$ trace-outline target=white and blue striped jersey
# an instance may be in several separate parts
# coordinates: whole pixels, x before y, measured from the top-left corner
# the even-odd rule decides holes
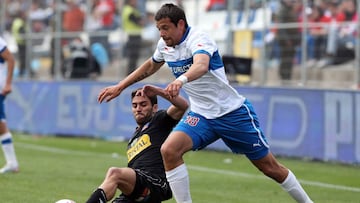
[[[6,62],[0,55],[0,90],[3,89],[4,86],[6,81],[6,73],[7,71]],[[0,54],[7,48],[7,44],[6,43],[2,37],[0,37]]]
[[[196,54],[208,54],[210,57],[210,61],[208,71],[206,74],[195,80],[184,84],[183,88],[189,97],[190,105],[190,110],[203,116],[208,119],[212,119],[217,118],[241,107],[245,99],[244,96],[240,95],[229,83],[226,76],[224,67],[216,44],[207,33],[189,27],[183,37],[180,43],[174,47],[167,46],[163,39],[159,40],[157,47],[153,55],[153,60],[156,62],[166,62],[175,77],[177,78],[188,70],[193,63],[193,56]]]

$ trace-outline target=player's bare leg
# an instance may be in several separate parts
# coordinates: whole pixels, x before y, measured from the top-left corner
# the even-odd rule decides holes
[[[134,170],[130,168],[121,168],[111,167],[108,171],[106,175],[106,177],[102,184],[99,186],[105,191],[108,198],[108,199],[112,199],[116,193],[116,189],[117,189],[121,190],[124,194],[128,195],[131,194],[134,189],[136,181],[136,174]]]
[[[108,201],[112,199],[116,193],[116,190],[119,189],[123,192],[123,194],[127,195],[131,194],[134,189],[136,181],[136,174],[134,170],[130,168],[121,168],[111,167],[108,171],[104,180],[100,186],[94,191],[87,201],[87,203],[107,202]]]
[[[304,190],[295,176],[290,170],[279,163],[275,158],[271,152],[269,152],[264,158],[257,160],[252,160],[252,163],[261,171],[267,176],[271,178],[280,184],[282,188],[290,194],[297,202],[302,203],[311,203],[313,202]]]
[[[1,121],[0,122],[0,139],[3,152],[5,157],[6,163],[4,167],[0,169],[0,175],[1,173],[14,172],[18,172],[18,163],[15,152],[12,135],[8,129],[5,121],[3,120]]]

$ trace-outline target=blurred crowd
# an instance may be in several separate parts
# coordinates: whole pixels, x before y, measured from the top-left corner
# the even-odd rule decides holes
[[[280,63],[280,74],[283,79],[291,79],[291,67],[293,63],[300,63],[302,59],[301,40],[296,40],[301,38],[302,33],[305,32],[305,36],[306,52],[307,56],[305,60],[307,68],[324,68],[332,65],[344,63],[355,58],[355,45],[359,23],[357,13],[357,4],[356,0],[320,0],[314,1],[304,7],[300,1],[282,0],[280,11],[274,17],[274,22],[299,22],[299,28],[291,29],[275,29],[272,31],[278,34],[277,42],[280,48],[280,58],[290,57],[289,61]]]
[[[266,1],[266,6],[262,0],[247,1],[243,0],[233,0],[231,7],[236,9],[238,13],[235,21],[237,25],[245,24],[254,31],[254,37],[259,36],[260,40],[266,42],[268,49],[267,56],[269,60],[275,59],[279,61],[279,74],[282,80],[291,80],[292,68],[295,64],[302,62],[303,55],[301,43],[303,37],[302,35],[305,31],[306,51],[306,66],[310,68],[324,68],[331,65],[344,63],[355,58],[355,46],[357,33],[359,26],[357,11],[358,6],[356,0],[309,0],[305,6],[303,0],[272,0]],[[266,36],[262,36],[263,30],[252,29],[251,25],[255,24],[257,13],[265,7],[271,12],[270,29],[266,31]],[[209,12],[229,9],[228,1],[224,0],[209,0],[205,10]],[[244,15],[246,7],[249,11],[247,16]],[[264,18],[256,20],[264,21]]]
[[[70,45],[74,41],[78,48],[77,53],[82,49],[89,56],[92,75],[101,75],[101,66],[106,66],[108,62],[119,56],[128,58],[128,73],[136,67],[140,53],[138,46],[152,48],[158,36],[153,17],[155,13],[147,11],[146,6],[147,0],[31,0],[4,0],[7,6],[5,15],[6,29],[16,41],[17,47],[13,49],[18,57],[18,74],[20,78],[25,76],[36,77],[36,65],[31,61],[33,57],[26,54],[41,55],[46,50],[50,50],[50,57],[53,59],[57,57],[56,52],[57,48],[55,39],[61,38],[61,57],[60,64],[56,65],[52,59],[50,74],[53,78],[57,71],[56,66],[60,67],[62,77],[67,77],[67,74],[71,52],[75,47]],[[266,43],[267,47],[266,56],[267,60],[277,60],[281,79],[290,81],[292,73],[292,67],[298,63],[305,61],[307,67],[322,68],[332,64],[340,64],[354,59],[356,38],[359,25],[357,13],[357,0],[309,0],[305,6],[302,0],[255,0],[251,1],[239,0],[232,0],[232,8],[238,11],[235,23],[245,22],[250,24],[256,21],[257,12],[265,7],[271,11],[271,25],[264,35],[263,30],[254,30],[254,38]],[[228,9],[229,0],[208,0],[204,8],[204,12],[224,11]],[[108,34],[115,30],[121,30],[128,40],[119,48],[119,44],[112,44]],[[96,51],[103,56],[106,60],[100,61],[92,54]],[[306,40],[306,56],[302,56],[304,52],[301,45],[302,40]],[[182,6],[185,1],[171,1]],[[245,20],[244,9],[250,10]],[[130,51],[122,52],[124,47]],[[61,37],[55,34],[53,33],[61,33]],[[84,44],[80,49],[79,43]],[[305,32],[305,39],[301,33]],[[29,44],[33,49],[29,51]],[[86,32],[86,37],[82,34]]]
[[[319,1],[319,3],[313,5],[306,10],[306,14],[308,17],[308,22],[312,24],[308,28],[306,41],[308,46],[308,55],[309,61],[308,65],[311,66],[317,62],[316,66],[320,68],[330,64],[338,64],[354,58],[354,49],[359,25],[357,9],[357,0],[332,0],[330,1]]]
[[[100,51],[111,61],[114,56],[120,55],[117,45],[111,44],[109,37],[110,32],[120,29],[126,33],[133,24],[139,23],[140,34],[143,34],[142,30],[154,25],[153,20],[148,17],[154,14],[146,11],[146,0],[63,0],[59,1],[53,0],[5,0],[7,8],[5,15],[5,29],[15,40],[17,45],[13,50],[18,57],[18,76],[23,77],[26,75],[32,78],[36,77],[33,62],[34,55],[42,55],[47,54],[52,58],[52,62],[50,70],[50,76],[55,77],[56,72],[55,61],[57,48],[56,45],[56,39],[60,39],[61,52],[60,54],[61,58],[59,66],[61,70],[61,76],[66,77],[69,70],[68,65],[75,62],[72,61],[72,52],[75,52],[77,56],[89,56],[89,61],[83,60],[85,64],[76,63],[79,66],[91,66],[87,72],[101,74],[101,65],[106,65],[104,60],[98,61],[93,52]],[[131,9],[127,16],[123,15],[123,10],[128,7]],[[137,17],[133,19],[134,13],[137,13]],[[147,41],[149,36],[145,36]],[[30,46],[33,50],[28,50]],[[79,54],[82,50],[84,54]],[[95,74],[85,74],[87,76]]]

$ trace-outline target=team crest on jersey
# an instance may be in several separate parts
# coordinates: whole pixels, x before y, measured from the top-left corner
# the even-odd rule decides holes
[[[150,146],[151,146],[151,142],[150,137],[148,134],[145,134],[140,137],[132,141],[132,142],[129,149],[127,151],[128,162],[129,162],[138,154]]]
[[[183,122],[186,123],[191,126],[196,126],[198,123],[200,119],[199,117],[189,116],[187,116],[185,121]]]

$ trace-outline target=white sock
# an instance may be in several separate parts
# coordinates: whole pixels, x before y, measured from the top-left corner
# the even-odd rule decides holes
[[[16,156],[14,147],[13,142],[12,136],[10,132],[8,132],[0,136],[0,138],[2,149],[4,153],[5,159],[7,164],[13,167],[18,167],[18,164]]]
[[[287,177],[281,185],[282,188],[286,191],[299,203],[313,203],[313,202],[304,190],[293,173],[289,170],[288,176]]]
[[[190,193],[189,178],[187,169],[185,164],[181,164],[181,165],[171,170],[166,172],[166,176],[172,190],[175,199],[177,203],[192,203],[192,201]]]

